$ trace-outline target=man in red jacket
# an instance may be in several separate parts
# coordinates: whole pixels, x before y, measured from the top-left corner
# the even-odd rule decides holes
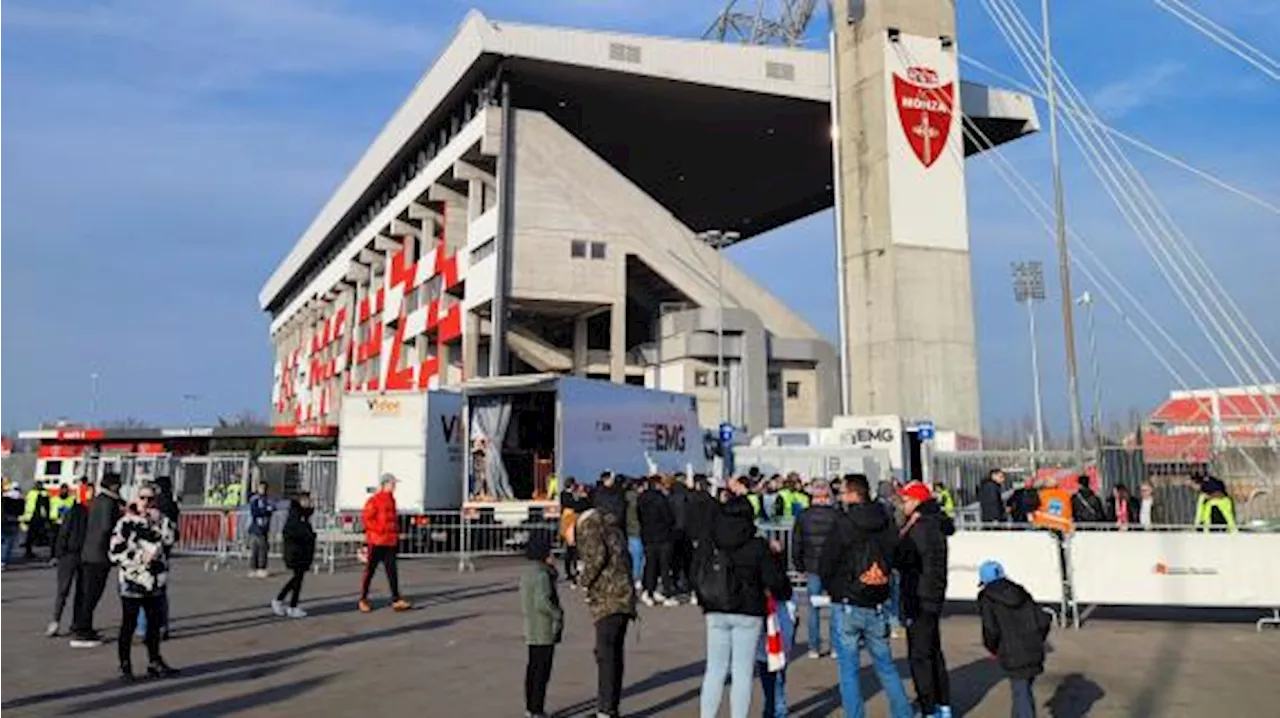
[[[398,517],[394,494],[397,480],[391,473],[381,475],[378,491],[366,503],[362,513],[368,548],[368,561],[362,577],[361,594],[358,605],[361,612],[370,612],[373,608],[367,596],[373,575],[380,563],[384,565],[393,598],[392,606],[397,612],[411,609],[411,603],[400,596],[396,561],[398,541]]]

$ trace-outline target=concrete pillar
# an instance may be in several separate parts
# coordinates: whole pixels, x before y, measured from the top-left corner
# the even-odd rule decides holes
[[[480,318],[474,311],[463,310],[463,357],[462,357],[464,380],[468,380],[478,377],[479,358]]]
[[[837,156],[838,248],[837,263],[844,316],[841,341],[852,412],[863,414],[897,414],[909,419],[932,418],[940,426],[975,435],[979,432],[979,403],[963,166],[963,134],[960,117],[954,6],[952,0],[882,0],[863,3],[836,3],[835,84],[839,116]],[[850,7],[863,8],[862,18],[848,18]]]
[[[610,346],[609,350],[610,366],[610,381],[617,383],[625,383],[626,321],[626,309],[625,292],[622,297],[614,301],[610,310]]]
[[[588,356],[588,316],[581,316],[575,319],[573,345],[573,374],[580,376],[585,376],[587,372]]]

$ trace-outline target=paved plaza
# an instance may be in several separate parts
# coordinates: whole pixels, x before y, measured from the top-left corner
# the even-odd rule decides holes
[[[242,570],[206,573],[198,560],[181,560],[173,573],[174,638],[164,646],[165,659],[185,672],[178,680],[123,686],[116,681],[114,643],[92,650],[70,650],[65,638],[45,639],[42,634],[51,607],[54,571],[18,565],[3,574],[3,706],[6,717],[83,715],[106,716],[515,716],[522,715],[523,646],[517,586],[521,563],[496,558],[463,575],[447,560],[403,562],[403,589],[416,603],[415,610],[398,615],[384,607],[366,616],[355,611],[356,571],[308,576],[303,604],[312,616],[298,622],[273,616],[266,605],[285,578],[247,579]],[[1035,687],[1042,716],[1271,716],[1280,700],[1280,633],[1256,633],[1252,623],[1096,619],[1080,631],[1055,631],[1048,670]],[[623,712],[632,716],[696,716],[704,652],[701,614],[695,607],[645,610],[629,634]],[[996,666],[982,651],[977,618],[962,614],[946,619],[943,630],[957,716],[1008,716],[1008,692]],[[547,707],[557,716],[588,714],[595,678],[590,621],[579,594],[561,589],[567,612],[566,643],[559,648]],[[840,716],[833,661],[799,658],[789,670],[790,702],[794,716]],[[118,601],[109,594],[98,610],[98,625],[110,636],[118,622]],[[870,716],[885,715],[886,706],[869,669],[863,669]],[[135,646],[135,669],[145,666],[144,648]],[[897,641],[894,652],[902,657],[906,643]]]

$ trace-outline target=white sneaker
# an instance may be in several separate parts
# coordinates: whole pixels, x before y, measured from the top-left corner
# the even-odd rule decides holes
[[[634,582],[634,586],[635,590],[639,591],[642,590],[643,586],[642,581],[638,580]]]
[[[641,600],[646,606],[653,607],[657,604],[653,595],[648,593],[644,593],[641,597]]]
[[[698,606],[698,599],[696,593],[690,593],[690,605],[694,606]]]
[[[95,648],[102,645],[102,640],[98,639],[72,638],[69,643],[71,648]]]
[[[283,602],[277,599],[273,599],[271,602],[271,608],[274,614],[282,617],[287,615],[287,612]]]
[[[294,619],[299,619],[307,617],[307,612],[303,609],[296,607],[291,607],[287,609],[287,617]]]
[[[59,623],[56,621],[51,621],[48,625],[45,632],[45,637],[53,637],[57,636],[59,629]]]
[[[675,607],[680,605],[679,599],[673,598],[665,598],[661,603],[662,606],[667,607]]]
[[[817,650],[808,650],[807,657],[811,659],[817,659],[821,657],[821,653]]]

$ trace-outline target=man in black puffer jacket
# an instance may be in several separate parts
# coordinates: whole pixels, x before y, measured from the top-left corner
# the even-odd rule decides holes
[[[656,476],[651,478],[649,488],[641,494],[637,501],[637,511],[640,523],[640,536],[645,552],[642,601],[649,606],[660,604],[672,606],[677,604],[672,576],[672,558],[675,535],[675,519],[662,478]],[[659,579],[663,582],[661,592],[656,591]]]
[[[841,512],[833,506],[829,485],[826,480],[818,478],[809,484],[812,498],[810,507],[802,512],[794,527],[793,548],[796,569],[806,575],[806,589],[810,604],[807,621],[809,656],[815,659],[823,654],[822,647],[820,606],[814,603],[814,598],[828,593],[820,576],[820,570],[825,548],[831,544]],[[830,624],[831,646],[834,651],[837,642],[835,621]]]
[[[901,490],[907,520],[900,532],[897,561],[901,576],[901,619],[907,627],[909,662],[921,713],[927,716],[934,715],[951,718],[948,674],[940,638],[940,617],[947,587],[947,537],[954,532],[954,524],[944,513],[927,486],[919,482],[912,482]]]

